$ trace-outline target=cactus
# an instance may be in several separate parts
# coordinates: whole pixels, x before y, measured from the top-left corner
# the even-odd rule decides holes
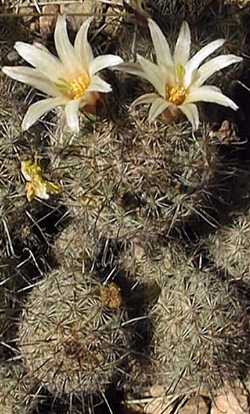
[[[5,290],[6,289],[1,288],[0,297],[0,340],[2,341],[7,329],[8,329],[9,325],[9,324],[8,311],[9,313],[8,304],[7,294]],[[0,346],[0,359],[2,354],[3,353],[2,346]]]
[[[249,6],[250,3],[249,0],[226,0],[226,4],[233,5],[235,5],[241,8],[242,6],[242,8],[248,6]]]
[[[176,266],[187,261],[188,261],[185,251],[185,246],[180,245],[173,240],[169,240],[163,244],[156,241],[149,243],[137,244],[139,243],[131,243],[125,250],[121,252],[119,259],[119,268],[126,279],[133,285],[137,287],[143,287],[146,302],[152,303],[159,294],[162,283],[169,278],[171,278],[175,273]]]
[[[195,268],[180,242],[182,232],[173,232],[172,228],[184,225],[187,233],[197,217],[213,222],[212,202],[221,188],[221,177],[228,179],[229,153],[212,139],[211,128],[214,120],[222,120],[224,109],[213,117],[213,106],[209,105],[208,123],[203,123],[194,135],[188,123],[171,124],[166,117],[152,124],[147,123],[145,108],[127,110],[127,106],[142,92],[150,92],[149,85],[142,80],[124,73],[107,71],[102,74],[112,86],[112,93],[102,99],[102,112],[95,118],[81,111],[80,136],[69,135],[63,120],[50,134],[51,122],[45,130],[40,123],[24,134],[20,126],[26,104],[21,105],[27,90],[24,86],[0,76],[0,324],[0,412],[4,414],[58,413],[71,414],[93,412],[102,399],[118,386],[131,395],[140,398],[151,384],[162,385],[170,393],[185,393],[207,386],[210,395],[225,382],[244,378],[249,367],[249,349],[248,315],[234,290],[236,283],[223,282],[212,273]],[[220,37],[227,39],[222,52],[248,56],[246,28],[248,22],[241,13],[224,15],[225,11],[238,9],[222,5],[219,19],[210,0],[148,0],[127,2],[129,18],[119,5],[110,6],[107,14],[97,18],[91,25],[95,35],[89,39],[95,53],[116,53],[131,62],[137,53],[152,59],[152,44],[146,19],[149,15],[159,23],[173,49],[183,18],[192,24],[192,55],[204,45]],[[235,279],[248,276],[248,217],[247,213],[235,219],[231,226],[221,228],[208,240],[209,255],[218,267]],[[20,171],[21,161],[34,159],[36,155],[42,158],[45,171],[53,182],[62,183],[63,191],[50,209],[49,203],[34,200],[29,205],[25,192],[25,183]],[[215,73],[215,84],[226,91],[243,66],[232,66],[229,72]],[[59,209],[58,202],[67,208],[71,220],[57,238],[54,211]],[[0,47],[0,64],[7,65],[6,35]],[[45,263],[51,239],[54,243],[52,254],[57,260]],[[13,357],[22,359],[23,367],[6,363],[6,357]],[[41,263],[51,267],[49,275],[45,275]],[[42,391],[44,395],[40,406],[36,398]],[[8,12],[14,12],[15,3],[11,2]],[[15,344],[21,354],[16,355]]]
[[[128,370],[128,378],[124,387],[126,393],[133,399],[137,396],[141,397],[148,392],[149,388],[154,385],[155,379],[152,374],[154,363],[151,357],[150,349],[151,345],[152,331],[151,311],[158,299],[161,292],[161,286],[166,283],[168,279],[175,277],[176,266],[190,261],[185,252],[184,247],[172,240],[164,243],[155,240],[152,243],[140,245],[134,242],[122,252],[119,258],[119,269],[123,279],[130,288],[126,299],[129,309],[142,318],[141,322],[137,325],[138,333],[138,352],[132,360]]]
[[[216,233],[210,236],[206,244],[211,258],[217,267],[227,273],[229,278],[238,279],[250,277],[250,213],[246,213],[234,218],[233,222],[229,225],[225,225],[218,229]]]
[[[17,110],[17,105],[18,87],[8,80],[0,78],[0,150],[1,175],[0,180],[0,224],[1,232],[0,241],[8,251],[9,255],[15,256],[14,245],[14,241],[15,237],[22,238],[22,232],[27,222],[27,215],[24,213],[27,208],[27,201],[25,193],[25,186],[22,181],[20,170],[20,156],[22,152],[26,151],[30,155],[26,145],[30,146],[30,139],[23,139],[21,143],[19,138],[22,132],[20,127],[21,121],[20,111]]]
[[[39,286],[34,288],[25,306],[19,332],[19,346],[24,363],[31,374],[36,378],[51,392],[57,395],[72,394],[79,392],[96,394],[101,393],[108,387],[112,380],[119,372],[119,368],[129,354],[128,343],[128,337],[121,324],[125,316],[118,287],[101,285],[88,275],[67,269],[61,268],[51,273]]]
[[[17,259],[6,257],[4,251],[1,251],[0,264],[0,343],[0,359],[7,349],[4,344],[15,337],[16,333],[14,327],[16,324],[17,315],[20,310],[20,297],[18,297],[18,290],[26,286],[27,280],[27,276],[25,277],[21,271],[16,270]]]
[[[65,147],[53,152],[52,165],[63,178],[64,184],[63,201],[71,213],[84,224],[86,232],[92,235],[100,235],[107,238],[130,239],[163,233],[177,223],[187,220],[196,215],[207,216],[204,207],[208,203],[210,187],[215,185],[216,173],[220,164],[220,159],[217,145],[212,144],[207,135],[206,126],[202,126],[195,138],[187,123],[157,127],[144,124],[143,119],[133,114],[123,126],[119,124],[119,129],[107,121],[101,124],[97,123],[94,133],[84,131],[77,141],[77,145],[69,145],[65,142]]]
[[[198,23],[201,18],[205,18],[215,11],[213,9],[219,6],[212,0],[153,0],[149,1],[154,11],[160,16],[166,16],[169,18],[184,17],[190,19],[194,19],[198,21]],[[239,7],[246,6],[249,2],[249,0],[225,0],[220,6],[220,13],[223,14],[223,6],[227,5],[235,5]]]
[[[85,269],[88,262],[91,264],[95,258],[96,246],[94,239],[87,234],[81,221],[73,220],[61,233],[54,243],[54,247],[53,251],[54,255],[58,262],[64,261],[68,267],[79,264],[80,266],[84,265]]]
[[[182,17],[185,10],[185,5],[183,1],[177,0],[167,1],[169,0],[154,0],[156,1],[152,1],[152,6],[156,13],[162,16],[174,16],[180,13],[181,13]]]
[[[0,408],[1,414],[31,414],[35,408],[37,402],[35,396],[35,386],[31,385],[30,381],[23,371],[22,367],[13,363],[4,363],[0,365]]]
[[[249,349],[248,342],[249,328],[245,318],[246,314],[245,309],[241,306],[233,289],[216,278],[213,274],[195,269],[190,265],[184,265],[176,268],[174,276],[163,284],[160,297],[151,314],[154,327],[152,357],[155,361],[155,372],[157,384],[164,386],[167,392],[187,392],[196,390],[205,387],[211,395],[216,388],[222,386],[223,382],[243,378],[249,368]]]

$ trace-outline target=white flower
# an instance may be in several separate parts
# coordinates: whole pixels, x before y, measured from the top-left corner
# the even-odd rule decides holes
[[[104,55],[94,58],[92,50],[87,39],[87,34],[92,18],[87,19],[82,25],[77,34],[75,39],[74,46],[70,43],[67,32],[65,16],[58,15],[54,36],[58,58],[51,54],[45,47],[40,44],[31,45],[23,42],[16,42],[15,47],[20,56],[35,68],[22,66],[18,67],[2,67],[3,72],[12,78],[38,89],[51,97],[35,103],[30,106],[23,120],[22,125],[23,130],[26,130],[38,120],[42,115],[56,107],[61,105],[65,107],[65,111],[67,123],[70,129],[75,132],[79,132],[79,109],[87,105],[95,105],[97,92],[106,93],[111,91],[111,86],[96,74],[103,69],[119,64],[123,61],[120,57],[113,55]]]
[[[199,123],[199,115],[197,107],[195,103],[199,101],[210,102],[216,103],[237,110],[238,106],[230,99],[223,94],[220,89],[211,85],[202,86],[212,74],[234,63],[240,62],[242,58],[231,54],[218,56],[200,66],[203,61],[217,49],[223,45],[226,40],[220,39],[213,41],[204,47],[190,58],[191,41],[191,37],[189,25],[185,22],[182,24],[173,54],[171,54],[169,45],[165,37],[156,23],[152,20],[148,19],[149,27],[155,51],[157,63],[156,64],[137,54],[138,64],[123,64],[119,66],[120,70],[139,76],[149,81],[154,87],[157,93],[149,93],[141,96],[133,102],[133,105],[145,103],[152,104],[149,113],[149,121],[152,122],[163,112],[167,109],[174,109],[179,108],[192,124],[193,130],[197,130]]]

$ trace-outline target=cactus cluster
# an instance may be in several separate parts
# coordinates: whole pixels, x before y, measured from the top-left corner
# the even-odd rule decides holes
[[[122,326],[125,316],[118,287],[112,285],[102,286],[85,274],[61,268],[53,272],[38,286],[34,288],[26,304],[19,330],[19,346],[24,363],[30,374],[40,381],[50,392],[60,395],[81,392],[88,394],[102,392],[108,387],[114,377],[119,374],[119,368],[125,361],[128,356],[128,345],[129,339]]]
[[[200,116],[203,120],[196,132],[183,117],[173,118],[167,110],[154,122],[148,123],[146,110],[142,107],[128,107],[133,99],[150,90],[146,81],[121,72],[105,71],[102,76],[112,87],[112,94],[98,93],[97,114],[79,111],[79,134],[73,134],[60,111],[26,131],[22,131],[21,124],[30,96],[24,101],[27,89],[0,74],[0,410],[2,414],[94,414],[108,412],[120,413],[118,406],[123,398],[141,399],[148,396],[152,385],[160,386],[165,395],[189,395],[203,388],[210,399],[226,383],[246,379],[249,374],[249,301],[248,297],[250,266],[250,215],[247,207],[245,212],[223,218],[223,225],[218,223],[225,212],[221,191],[230,191],[232,166],[236,172],[243,154],[217,139],[215,121],[237,122],[237,117],[213,105],[201,107]],[[185,17],[192,24],[192,54],[210,41],[226,36],[223,53],[248,52],[242,8],[234,15],[216,16],[214,2],[190,0],[126,2],[126,7],[111,4],[106,15],[99,16],[91,30],[99,28],[89,39],[95,54],[114,53],[131,62],[137,53],[152,61],[152,41],[147,25],[148,15],[158,22],[173,49],[178,33],[172,22]],[[34,183],[27,179],[22,168],[25,161],[39,173],[32,178],[54,183],[60,191],[27,197],[27,191]],[[228,94],[231,84],[244,69],[244,65],[234,65],[226,77],[222,71],[211,80]],[[81,77],[64,86],[70,89],[73,105],[86,85]],[[240,195],[244,190],[239,188],[228,204]],[[16,2],[11,1],[8,10],[13,13]],[[0,62],[6,66],[6,53]],[[248,148],[244,138],[242,148]],[[244,202],[237,199],[237,207]],[[203,235],[203,221],[207,226]],[[249,198],[244,200],[245,208]]]
[[[246,368],[248,364],[249,352],[248,346],[249,322],[246,324],[244,311],[238,301],[236,294],[230,286],[220,281],[215,275],[195,269],[190,265],[184,265],[177,267],[173,276],[164,282],[158,302],[152,310],[152,317],[154,328],[152,357],[155,361],[156,382],[164,386],[168,393],[188,391],[195,391],[201,387],[213,392],[221,386],[224,381],[232,381],[247,374]]]
[[[138,236],[153,235],[162,233],[177,223],[186,221],[197,215],[206,216],[206,208],[209,202],[209,196],[219,178],[219,172],[222,166],[218,145],[211,142],[207,132],[207,126],[203,125],[194,138],[190,127],[185,123],[174,126],[164,125],[160,127],[146,127],[142,117],[131,114],[125,125],[115,125],[107,121],[103,123],[97,123],[95,129],[87,132],[77,138],[77,142],[63,148],[53,149],[51,165],[53,170],[60,173],[64,183],[63,201],[71,213],[81,222],[87,233],[108,238],[131,239]]]

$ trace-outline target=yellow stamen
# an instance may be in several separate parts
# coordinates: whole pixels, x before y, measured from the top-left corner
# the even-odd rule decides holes
[[[187,92],[185,88],[180,86],[173,87],[169,87],[167,84],[166,89],[166,100],[167,100],[173,104],[176,105],[180,105],[184,102],[187,95]]]
[[[81,98],[84,94],[90,83],[90,81],[89,76],[85,73],[84,73],[73,79],[69,80],[60,79],[59,81],[56,85],[61,92],[69,98],[73,100],[77,100]]]
[[[79,76],[75,79],[73,79],[70,83],[71,89],[70,91],[72,99],[78,99],[82,97],[80,96],[83,96],[90,82],[88,77],[84,74]]]

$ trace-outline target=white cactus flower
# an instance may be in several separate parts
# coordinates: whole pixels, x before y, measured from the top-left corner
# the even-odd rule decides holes
[[[238,106],[229,98],[223,94],[219,88],[211,85],[203,85],[208,78],[216,72],[234,63],[242,62],[242,58],[231,54],[218,56],[200,66],[203,61],[216,50],[224,44],[225,40],[221,39],[213,41],[204,47],[190,58],[191,42],[190,28],[186,21],[182,24],[173,54],[171,54],[169,45],[165,37],[159,27],[152,19],[148,19],[149,27],[156,55],[156,64],[137,54],[137,64],[122,64],[118,66],[120,70],[142,77],[151,83],[154,87],[157,93],[148,93],[141,96],[133,102],[133,105],[146,103],[151,105],[149,112],[149,122],[153,121],[168,108],[171,110],[179,108],[192,124],[193,130],[197,130],[199,123],[199,115],[197,107],[195,103],[199,101],[216,103],[237,110]]]
[[[22,129],[26,130],[30,127],[44,114],[58,106],[64,106],[65,110],[67,125],[74,132],[79,132],[79,109],[87,105],[94,105],[96,101],[96,96],[98,92],[105,93],[112,91],[111,86],[96,74],[103,69],[120,64],[123,60],[119,57],[114,55],[103,55],[94,58],[92,50],[87,38],[88,29],[91,22],[92,18],[87,19],[82,25],[77,34],[73,46],[69,40],[66,24],[66,17],[59,15],[56,24],[54,36],[58,58],[49,52],[43,45],[39,44],[30,45],[26,43],[20,42],[15,42],[15,48],[21,57],[33,66],[34,68],[24,66],[16,67],[2,67],[3,72],[12,78],[21,82],[26,83],[52,97],[35,103],[30,106],[22,122]]]

